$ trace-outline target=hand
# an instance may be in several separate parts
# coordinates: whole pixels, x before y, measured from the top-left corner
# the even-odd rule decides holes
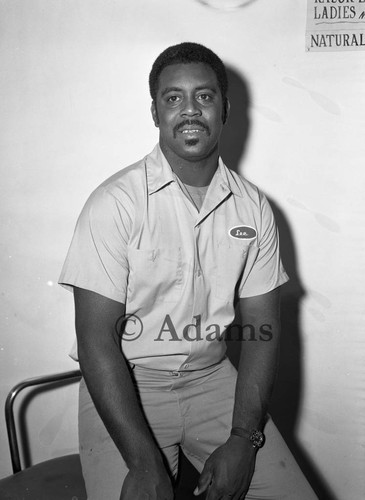
[[[150,468],[131,468],[128,473],[124,481],[120,497],[120,500],[173,500],[174,495],[171,481],[165,468],[163,465],[158,467],[154,466]]]
[[[254,471],[256,452],[249,440],[238,436],[231,436],[225,444],[215,450],[207,460],[199,479],[198,485],[193,494],[198,495],[207,490],[206,500],[243,500],[248,490],[252,477]]]

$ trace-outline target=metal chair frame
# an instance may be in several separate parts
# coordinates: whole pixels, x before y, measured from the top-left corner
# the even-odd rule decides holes
[[[13,472],[14,473],[20,472],[22,469],[20,458],[17,433],[14,416],[14,403],[16,398],[22,390],[29,387],[51,383],[59,382],[67,380],[81,378],[81,370],[74,370],[55,374],[35,377],[23,381],[15,385],[8,394],[5,404],[5,416],[7,432]]]

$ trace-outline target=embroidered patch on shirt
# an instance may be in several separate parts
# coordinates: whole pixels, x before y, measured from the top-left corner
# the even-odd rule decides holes
[[[229,236],[236,239],[252,240],[252,239],[256,238],[257,234],[256,229],[250,226],[233,226],[229,231]]]

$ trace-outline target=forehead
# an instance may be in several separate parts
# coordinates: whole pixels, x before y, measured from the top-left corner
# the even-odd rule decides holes
[[[179,63],[171,65],[165,67],[160,74],[158,81],[157,93],[159,94],[163,93],[170,88],[185,90],[197,88],[211,88],[217,91],[219,90],[218,80],[215,72],[210,66],[204,63]]]

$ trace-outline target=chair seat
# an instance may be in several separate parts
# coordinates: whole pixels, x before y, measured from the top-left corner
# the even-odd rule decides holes
[[[78,454],[74,454],[53,459],[37,464],[33,466],[6,478],[0,480],[0,496],[1,500],[86,500],[86,493],[83,479],[81,469],[80,459]]]

